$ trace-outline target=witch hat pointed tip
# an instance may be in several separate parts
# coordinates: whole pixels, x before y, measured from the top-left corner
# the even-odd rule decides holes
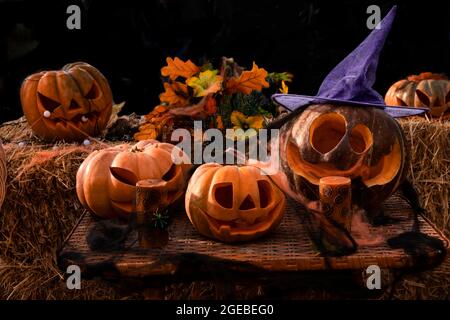
[[[389,11],[385,17],[382,21],[382,22],[385,21],[389,23],[389,26],[392,25],[393,22],[396,15],[397,9],[397,5],[394,5]]]

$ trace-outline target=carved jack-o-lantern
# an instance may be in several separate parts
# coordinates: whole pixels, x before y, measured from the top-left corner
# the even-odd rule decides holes
[[[172,152],[177,150],[182,157],[187,157],[182,150],[173,145],[166,143],[161,143],[155,140],[143,140],[133,146],[126,144],[92,152],[82,163],[77,173],[76,182],[76,190],[80,202],[98,216],[104,218],[110,218],[122,215],[126,216],[134,211],[134,204],[136,197],[136,185],[139,180],[152,179],[167,191],[166,203],[159,203],[162,207],[173,203],[183,195],[187,181],[187,174],[191,164],[175,164],[172,158]]]
[[[379,208],[381,202],[394,192],[402,181],[406,172],[406,163],[407,155],[403,133],[398,123],[381,109],[364,107],[324,105],[311,105],[294,119],[283,127],[280,136],[280,155],[282,168],[288,179],[289,186],[294,192],[316,201],[319,197],[319,182],[321,177],[336,176],[349,177],[352,181],[352,199],[366,209],[372,209]]]
[[[185,205],[188,216],[195,228],[203,235],[225,242],[232,242],[249,240],[259,237],[273,229],[279,224],[283,215],[285,206],[285,196],[269,178],[261,173],[260,169],[250,166],[224,166],[212,163],[208,163],[201,166],[196,170],[189,183],[185,200]]]
[[[66,65],[59,71],[46,71],[34,74],[26,78],[22,85],[20,94],[23,111],[34,133],[41,138],[47,140],[81,140],[91,136],[96,136],[105,128],[111,115],[113,102],[111,90],[105,77],[94,67],[85,63],[80,62]]]
[[[398,81],[392,85],[386,94],[385,101],[387,105],[402,106],[427,107],[430,109],[430,114],[435,117],[439,117],[450,110],[450,81],[444,76],[437,74],[433,74],[429,72],[426,72],[416,76],[410,76],[406,79]]]

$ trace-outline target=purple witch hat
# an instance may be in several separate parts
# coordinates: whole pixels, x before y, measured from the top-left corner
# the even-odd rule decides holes
[[[396,12],[396,6],[394,6],[382,21],[378,24],[379,29],[374,29],[364,41],[332,70],[324,80],[316,96],[297,95],[289,94],[276,94],[271,97],[274,101],[291,111],[300,110],[309,105],[314,104],[331,104],[376,107],[382,109],[393,117],[401,117],[415,115],[428,111],[427,108],[414,108],[390,106],[385,105],[383,97],[372,88],[376,78],[376,71],[380,53],[382,49],[386,38],[391,28]]]

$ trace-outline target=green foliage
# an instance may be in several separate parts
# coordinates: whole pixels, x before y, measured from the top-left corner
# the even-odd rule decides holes
[[[254,91],[248,95],[241,93],[236,93],[232,95],[227,95],[223,96],[218,106],[219,113],[222,117],[223,122],[225,127],[232,127],[230,119],[230,116],[233,111],[238,111],[242,112],[246,116],[251,116],[259,114],[266,117],[270,117],[276,114],[276,105],[272,101],[259,91]]]
[[[291,73],[285,72],[280,73],[272,72],[273,73],[269,73],[266,79],[272,87],[273,84],[274,86],[282,82],[280,81],[291,82],[292,82],[293,76]]]

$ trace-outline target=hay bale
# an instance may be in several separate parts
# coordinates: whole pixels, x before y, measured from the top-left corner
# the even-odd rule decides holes
[[[34,136],[30,127],[27,122],[26,118],[24,116],[19,119],[3,123],[0,127],[0,136],[3,143],[18,143],[22,141],[32,141],[30,140],[38,141],[38,139]]]
[[[445,121],[431,120],[421,117],[398,119],[407,139],[410,151],[410,164],[408,170],[408,178],[413,184],[418,192],[421,204],[425,208],[427,217],[435,224],[440,231],[443,231],[446,236],[450,236],[450,217],[449,206],[450,196],[449,192],[450,188],[450,121]]]
[[[67,296],[94,296],[87,285],[87,289],[80,292],[66,290],[60,290],[63,276],[56,266],[56,251],[72,228],[84,210],[78,201],[75,190],[75,179],[78,168],[85,157],[95,149],[104,148],[102,144],[95,143],[89,146],[83,146],[75,144],[61,144],[54,146],[31,144],[20,146],[14,142],[4,145],[6,155],[8,174],[5,200],[0,216],[0,249],[2,260],[0,267],[0,298],[41,299],[52,298],[61,298]],[[98,286],[93,286],[97,292]]]
[[[62,272],[56,265],[56,251],[81,215],[84,210],[78,200],[75,191],[75,178],[78,167],[87,155],[94,150],[114,143],[94,143],[88,147],[75,144],[67,144],[45,145],[33,137],[26,123],[20,120],[0,127],[0,137],[6,143],[5,148],[8,172],[6,197],[0,216],[0,299],[79,299],[150,298],[154,297],[154,291],[146,290],[140,293],[122,293],[116,287],[102,280],[82,281],[82,290],[67,290]],[[399,120],[411,149],[411,161],[408,173],[409,178],[419,191],[420,200],[427,212],[428,217],[448,236],[450,235],[449,216],[450,148],[449,143],[450,123],[431,121],[421,118],[411,118]],[[400,299],[449,299],[450,260],[432,271],[410,276],[398,284],[393,297]],[[188,284],[178,284],[154,289],[163,291],[158,298],[171,299],[197,299],[220,298],[221,288],[219,284],[207,282],[195,282]],[[231,284],[236,299],[271,297],[267,287],[259,283],[246,285],[238,284]],[[325,290],[314,290],[306,293],[286,292],[286,297],[296,297],[320,299],[339,298]],[[17,144],[22,141],[27,141],[26,145],[21,147]]]

